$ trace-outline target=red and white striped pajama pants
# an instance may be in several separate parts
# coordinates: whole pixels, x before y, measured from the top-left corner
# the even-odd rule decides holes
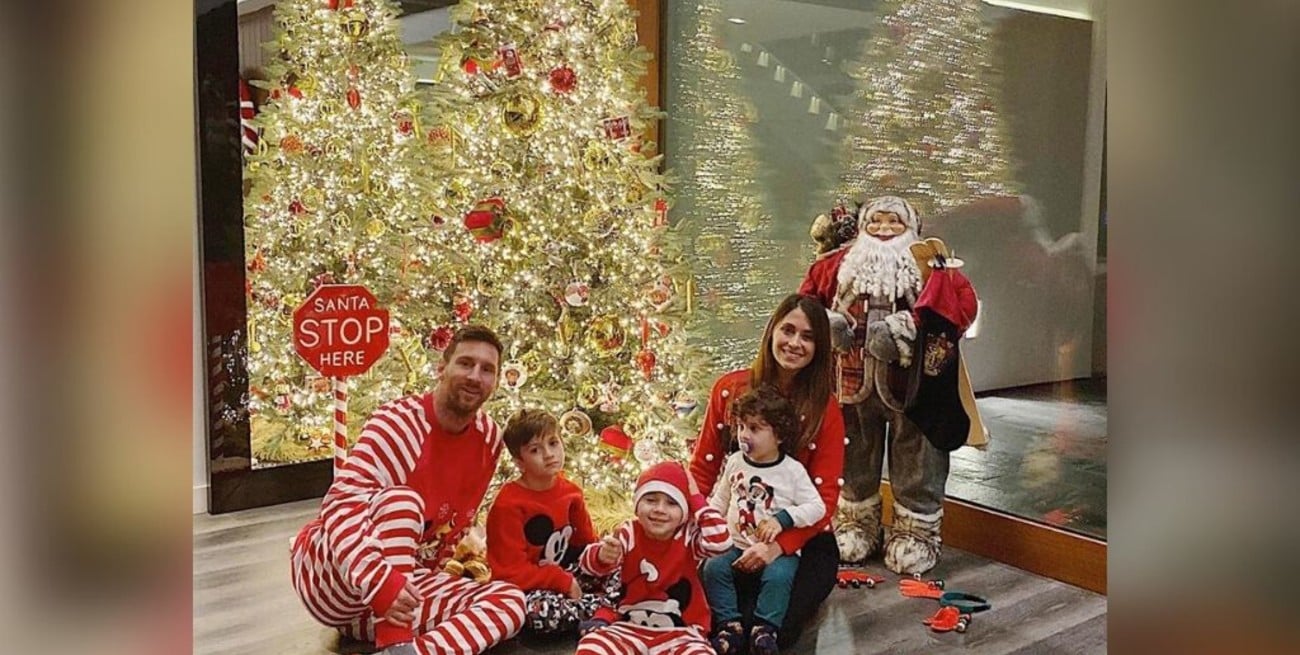
[[[617,622],[588,633],[579,640],[575,655],[714,655],[714,650],[708,640],[703,637],[697,629],[684,627],[662,628],[649,627],[623,622]]]
[[[524,622],[524,594],[516,586],[501,582],[480,583],[417,566],[416,551],[423,524],[423,501],[416,492],[406,487],[393,487],[375,494],[370,503],[370,517],[380,541],[385,561],[405,574],[425,599],[417,610],[414,633],[416,650],[423,655],[476,655],[517,633]],[[374,642],[378,619],[362,599],[360,590],[353,587],[331,558],[323,528],[317,521],[296,539],[291,552],[293,587],[315,619],[353,638]]]

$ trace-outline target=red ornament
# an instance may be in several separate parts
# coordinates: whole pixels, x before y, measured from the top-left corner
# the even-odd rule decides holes
[[[631,449],[634,441],[626,434],[620,426],[612,425],[603,429],[599,435],[601,447],[607,450],[615,457],[620,459],[626,456]]]
[[[575,88],[577,81],[576,73],[566,65],[552,70],[549,74],[549,82],[552,88],[557,92],[566,94],[570,92]]]
[[[449,326],[441,326],[434,328],[426,337],[424,346],[438,352],[444,352],[450,344],[451,340],[454,335],[454,331]]]
[[[361,97],[359,91],[355,88],[349,88],[346,94],[347,104],[353,109],[358,109],[361,104]]]
[[[653,372],[657,359],[654,352],[646,349],[641,349],[636,355],[636,362],[638,367],[641,371],[646,380],[651,380],[653,376]]]
[[[257,273],[266,269],[266,261],[261,251],[260,250],[255,253],[253,258],[248,262],[247,267],[248,270],[253,273]]]
[[[299,199],[293,199],[289,205],[289,210],[292,215],[303,215],[306,211],[305,207]]]
[[[495,241],[503,236],[506,224],[505,211],[505,202],[499,197],[491,197],[481,201],[464,217],[464,224],[474,237],[476,241],[484,243]]]
[[[399,134],[406,136],[411,134],[414,130],[414,118],[410,111],[403,110],[397,110],[393,115],[396,122],[396,128]]]
[[[445,225],[446,219],[442,216],[438,214],[434,214],[431,218],[431,222],[434,227],[441,227]]]
[[[667,201],[663,198],[657,198],[654,203],[655,218],[652,226],[656,228],[666,226],[668,223],[667,213],[668,209]]]
[[[340,8],[351,8],[354,4],[354,0],[328,0],[328,8],[337,12]]]
[[[298,87],[294,86],[290,86],[288,90],[289,95],[293,97],[298,99],[302,99],[303,95],[301,91]]]
[[[458,293],[454,296],[453,303],[453,316],[462,323],[467,321],[473,312],[473,307],[468,296],[462,293]]]
[[[485,59],[479,59],[472,56],[467,56],[461,63],[462,68],[467,75],[473,76],[478,74],[481,70],[485,68],[489,71],[494,71],[501,67],[503,63],[501,59],[496,59],[490,62]]]

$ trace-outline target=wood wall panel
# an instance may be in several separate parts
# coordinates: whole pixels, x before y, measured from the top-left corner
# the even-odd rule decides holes
[[[648,64],[642,83],[649,104],[662,109],[663,36],[663,0],[629,0],[630,4],[639,12],[637,18],[637,28],[638,42],[652,54],[653,58]],[[662,119],[650,128],[647,138],[658,145],[660,141]],[[662,147],[657,145],[656,152],[662,152]]]

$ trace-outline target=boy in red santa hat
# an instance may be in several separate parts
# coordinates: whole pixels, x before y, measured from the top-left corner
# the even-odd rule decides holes
[[[634,496],[635,518],[620,525],[611,536],[587,547],[580,560],[580,567],[592,575],[618,574],[623,592],[617,608],[607,608],[583,624],[583,635],[577,646],[577,655],[597,655],[609,653],[643,653],[647,655],[714,655],[708,636],[710,628],[710,612],[698,574],[699,561],[727,551],[732,543],[724,517],[709,505],[692,478],[678,462],[663,462],[646,469],[638,479]]]

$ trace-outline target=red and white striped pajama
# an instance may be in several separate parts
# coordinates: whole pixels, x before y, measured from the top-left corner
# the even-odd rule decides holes
[[[467,430],[458,434],[445,434],[434,417],[432,397],[427,395],[406,397],[380,407],[370,419],[323,501],[320,517],[305,525],[292,546],[293,586],[315,619],[357,639],[374,640],[379,648],[413,639],[420,654],[478,654],[517,633],[524,620],[524,594],[511,584],[496,582],[481,584],[438,572],[437,561],[457,543],[481,502],[502,447],[496,425],[481,411]],[[394,626],[380,620],[409,580],[423,597],[414,628]]]
[[[698,627],[657,628],[622,622],[618,622],[585,634],[579,642],[575,655],[714,655],[715,651],[708,640],[703,637]]]

